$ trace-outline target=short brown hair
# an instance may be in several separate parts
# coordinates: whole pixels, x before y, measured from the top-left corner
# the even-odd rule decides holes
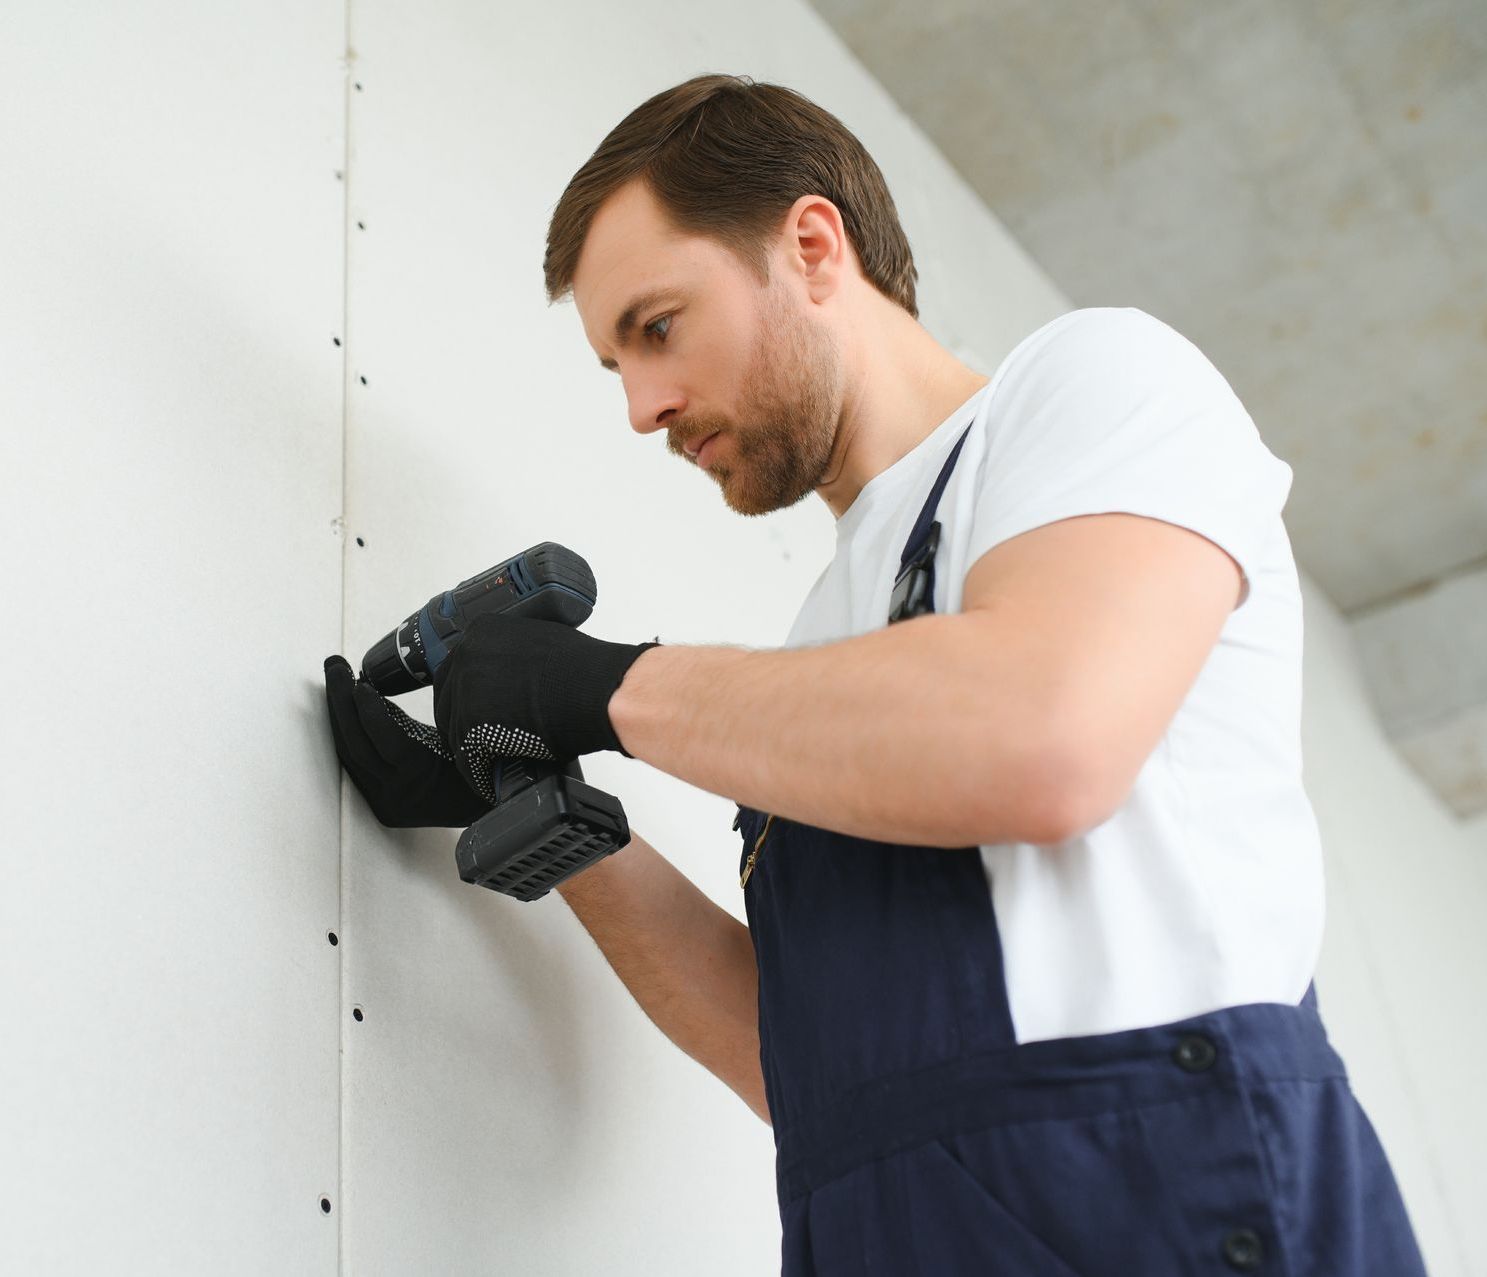
[[[835,203],[864,274],[880,292],[917,318],[916,268],[893,201],[878,166],[859,141],[838,119],[791,89],[738,76],[707,73],[650,97],[616,126],[571,179],[556,206],[549,225],[544,267],[547,296],[552,303],[569,293],[591,222],[605,199],[633,178],[642,177],[679,230],[709,236],[729,248],[764,281],[768,278],[767,241],[799,196],[818,193]]]

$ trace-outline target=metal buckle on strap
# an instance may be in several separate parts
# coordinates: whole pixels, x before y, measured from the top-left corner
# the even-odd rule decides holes
[[[747,882],[753,871],[757,860],[760,855],[769,830],[775,817],[772,813],[768,818],[749,856],[740,879],[741,888],[746,887]]]

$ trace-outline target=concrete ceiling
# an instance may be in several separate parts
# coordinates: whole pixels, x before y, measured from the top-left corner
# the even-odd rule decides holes
[[[1267,443],[1296,473],[1286,519],[1298,559],[1344,613],[1354,613],[1487,561],[1487,4],[1482,0],[1308,0],[1304,3],[1020,0],[813,0],[813,4],[1076,305],[1136,305],[1171,323],[1207,353],[1247,405]]]
[[[1295,471],[1285,519],[1298,561],[1349,619],[1381,722],[1407,761],[1458,816],[1487,812],[1487,1],[1179,0],[811,0],[815,7],[1076,305],[1136,305],[1175,326],[1207,353],[1245,403],[1269,447]]]

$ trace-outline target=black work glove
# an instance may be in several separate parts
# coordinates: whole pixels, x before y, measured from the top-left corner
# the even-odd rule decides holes
[[[564,623],[487,612],[476,617],[433,676],[435,721],[460,773],[477,791],[494,758],[516,756],[568,759],[607,748],[631,757],[619,742],[608,716],[608,703],[636,658],[660,641],[631,645],[598,640]]]
[[[363,680],[354,677],[348,661],[335,654],[324,661],[327,704],[336,749],[342,765],[382,825],[395,828],[468,826],[487,812],[496,800],[484,801],[457,769],[437,728],[414,719]]]

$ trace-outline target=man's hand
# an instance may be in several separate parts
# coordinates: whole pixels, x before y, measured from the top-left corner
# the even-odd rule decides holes
[[[355,678],[348,662],[338,654],[325,659],[326,698],[333,738],[342,765],[383,826],[396,828],[468,826],[490,809],[457,770],[450,751],[434,727],[414,719],[364,681]]]
[[[479,793],[495,757],[523,757],[566,760],[607,748],[627,754],[611,726],[608,703],[634,661],[657,642],[630,645],[597,640],[564,623],[487,612],[477,617],[433,676],[435,721],[461,775]]]

